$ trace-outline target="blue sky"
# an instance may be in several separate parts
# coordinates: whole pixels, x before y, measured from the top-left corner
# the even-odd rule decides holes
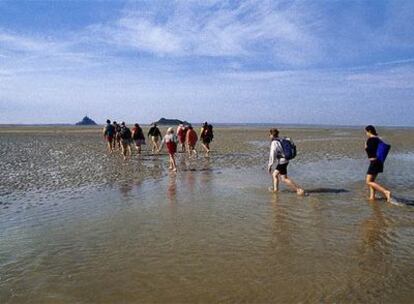
[[[334,124],[357,125],[414,125],[414,1],[368,1],[265,1],[217,1],[213,0],[161,1],[0,1],[0,123],[70,123],[78,121],[87,113],[99,123],[109,118],[131,122],[147,123],[162,117],[179,118],[194,122],[208,121],[236,123],[241,122]]]

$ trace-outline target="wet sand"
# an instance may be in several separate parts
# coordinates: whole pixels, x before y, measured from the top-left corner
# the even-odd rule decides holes
[[[178,174],[169,173],[167,155],[153,156],[147,151],[124,162],[119,152],[108,156],[101,134],[101,128],[49,127],[0,127],[0,152],[2,171],[0,178],[0,303],[39,302],[43,303],[186,302],[285,302],[410,303],[414,295],[414,263],[411,258],[414,247],[414,208],[408,205],[414,197],[414,129],[378,129],[392,145],[392,150],[379,181],[390,187],[399,198],[393,205],[381,200],[369,203],[364,183],[367,162],[364,150],[364,134],[360,128],[282,128],[283,135],[292,136],[298,148],[298,157],[289,165],[289,174],[309,191],[309,196],[298,197],[285,189],[279,194],[268,193],[270,178],[266,171],[269,144],[267,128],[237,127],[216,128],[211,157],[204,157],[200,147],[199,158],[190,160],[182,154],[178,155]]]

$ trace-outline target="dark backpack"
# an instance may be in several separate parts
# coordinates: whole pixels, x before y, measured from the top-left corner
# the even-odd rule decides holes
[[[283,151],[283,158],[287,159],[285,160],[290,160],[295,158],[297,154],[297,151],[296,146],[290,138],[285,137],[285,138],[278,139],[282,147]]]
[[[121,128],[120,135],[121,139],[131,139],[131,132],[129,128],[125,127],[123,128]]]
[[[212,125],[208,125],[206,131],[205,137],[208,139],[213,140],[214,136],[213,131],[213,127]]]
[[[105,129],[105,135],[108,136],[113,136],[115,132],[115,129],[113,125],[110,124],[106,126]]]
[[[145,137],[141,128],[137,128],[134,130],[133,137],[134,140],[145,139]]]

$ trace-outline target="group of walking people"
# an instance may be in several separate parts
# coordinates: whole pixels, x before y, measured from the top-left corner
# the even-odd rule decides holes
[[[304,195],[306,191],[287,175],[287,169],[290,160],[296,156],[296,147],[290,138],[280,137],[278,129],[272,128],[269,132],[269,136],[271,141],[268,167],[268,171],[272,178],[272,186],[268,190],[272,192],[278,192],[280,181],[285,184],[299,195]],[[190,157],[197,154],[196,147],[199,137],[191,124],[186,125],[180,124],[175,132],[173,127],[168,128],[164,138],[155,122],[150,128],[147,135],[151,142],[151,149],[152,153],[159,153],[165,145],[169,156],[169,169],[173,171],[177,171],[175,155],[180,144],[181,146],[181,152],[187,152]],[[391,199],[391,191],[376,182],[377,175],[383,172],[384,162],[390,147],[381,141],[374,126],[370,125],[365,128],[367,138],[365,149],[368,158],[370,162],[366,177],[366,183],[369,189],[369,199],[374,201],[376,192],[380,192],[389,203]],[[112,153],[117,147],[121,149],[125,160],[131,153],[131,144],[134,143],[137,153],[141,155],[142,149],[142,145],[146,144],[146,139],[142,128],[136,123],[131,131],[124,123],[118,124],[107,119],[107,123],[103,131],[103,135],[107,142],[109,152]],[[210,144],[214,137],[212,125],[205,122],[202,127],[200,133],[201,144],[207,156],[210,152]],[[384,150],[384,146],[389,148]]]
[[[293,159],[296,155],[296,148],[293,143],[289,138],[285,138],[279,137],[279,130],[274,128],[270,130],[269,135],[271,139],[270,152],[268,166],[268,172],[272,175],[273,185],[268,190],[272,192],[278,192],[280,180],[299,195],[304,195],[306,191],[287,176],[287,169],[290,159]],[[387,202],[391,202],[391,191],[381,185],[376,181],[378,174],[383,172],[384,164],[385,159],[391,146],[384,143],[380,138],[374,126],[369,125],[364,128],[367,138],[365,146],[365,150],[370,163],[366,175],[366,184],[369,189],[369,200],[375,200],[377,191],[383,195]]]
[[[156,123],[152,124],[147,134],[148,139],[150,140],[151,150],[152,153],[159,153],[165,144],[170,160],[170,170],[176,171],[175,155],[177,152],[177,146],[181,144],[181,152],[187,152],[190,157],[197,155],[196,145],[200,137],[202,147],[203,147],[207,156],[210,152],[210,144],[214,137],[212,125],[205,122],[200,131],[199,137],[191,124],[180,124],[175,132],[173,127],[168,128],[164,137]],[[131,131],[123,121],[120,125],[115,121],[112,122],[108,119],[103,130],[104,139],[106,140],[109,153],[113,153],[117,148],[121,150],[125,161],[132,154],[131,147],[134,143],[138,155],[142,153],[142,146],[146,144],[146,138],[142,129],[138,123],[135,123]]]

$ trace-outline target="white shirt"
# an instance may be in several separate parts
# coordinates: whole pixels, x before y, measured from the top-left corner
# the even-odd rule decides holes
[[[276,138],[272,140],[270,147],[270,152],[268,165],[268,169],[270,169],[274,163],[279,164],[286,164],[290,161],[286,160],[283,156],[284,156],[283,148],[281,144],[278,140],[278,138]]]

